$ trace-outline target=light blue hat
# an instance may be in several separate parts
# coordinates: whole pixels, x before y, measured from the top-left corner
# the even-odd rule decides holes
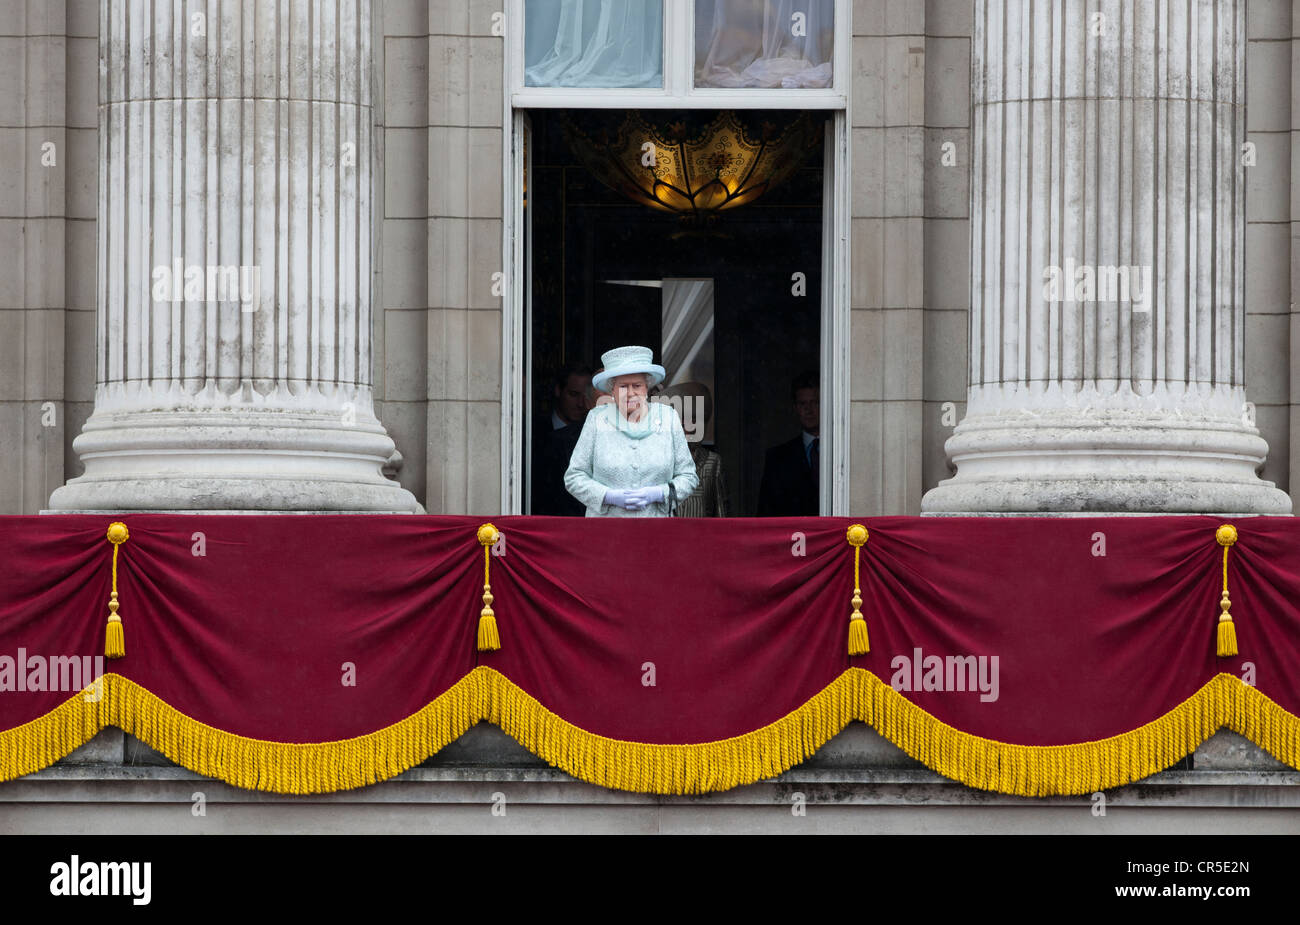
[[[604,369],[593,377],[592,386],[598,390],[607,391],[607,385],[614,378],[627,374],[646,373],[650,375],[649,387],[653,387],[665,379],[666,373],[663,367],[652,362],[653,354],[650,348],[639,346],[623,346],[606,351],[601,357]]]

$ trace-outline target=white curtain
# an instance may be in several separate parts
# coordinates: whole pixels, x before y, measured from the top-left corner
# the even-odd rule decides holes
[[[525,85],[530,86],[613,87],[662,87],[662,43],[663,23],[662,0],[525,0]]]
[[[688,381],[703,381],[712,389],[714,369],[714,279],[665,278],[663,282],[661,321],[661,361],[666,371],[666,386]]]
[[[695,13],[696,68],[695,85],[699,87],[753,88],[822,88],[831,86],[834,27],[834,0],[696,0]]]

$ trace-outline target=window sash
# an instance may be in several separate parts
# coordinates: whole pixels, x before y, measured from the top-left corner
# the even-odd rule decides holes
[[[835,0],[835,25],[831,88],[810,89],[760,88],[695,88],[694,83],[695,55],[694,22],[694,0],[663,0],[663,59],[664,87],[657,88],[528,87],[524,79],[524,0],[509,0],[506,38],[505,73],[512,108],[578,108],[841,109],[846,107],[850,74],[852,0]]]

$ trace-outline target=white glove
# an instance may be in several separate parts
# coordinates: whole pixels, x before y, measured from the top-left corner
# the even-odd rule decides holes
[[[639,510],[646,505],[636,495],[636,490],[612,489],[607,490],[603,503],[629,510]]]
[[[666,492],[663,486],[656,485],[634,490],[648,503],[653,503],[662,502],[666,496]]]
[[[628,502],[636,506],[628,509],[640,511],[652,503],[662,501],[665,497],[665,489],[661,486],[648,486],[650,487],[628,490],[627,495]]]

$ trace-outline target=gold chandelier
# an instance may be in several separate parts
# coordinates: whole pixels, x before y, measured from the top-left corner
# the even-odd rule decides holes
[[[709,123],[692,125],[681,119],[657,125],[639,111],[631,111],[617,124],[585,129],[569,118],[564,125],[570,147],[583,165],[601,182],[635,202],[678,215],[686,225],[709,225],[719,212],[753,202],[789,176],[821,140],[822,124],[803,112],[779,126],[769,120],[750,127],[732,111],[720,111]]]

